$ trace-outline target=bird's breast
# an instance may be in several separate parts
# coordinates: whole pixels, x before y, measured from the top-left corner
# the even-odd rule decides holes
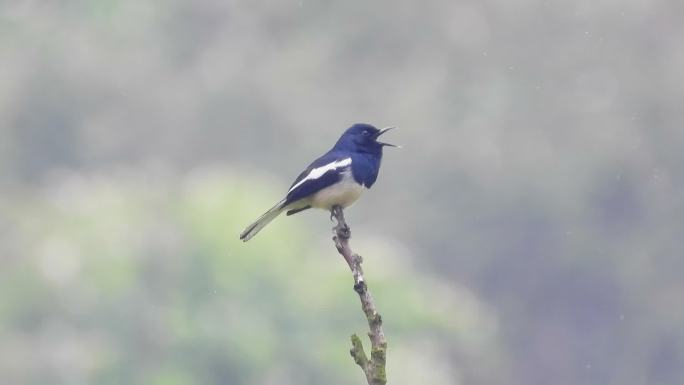
[[[312,196],[311,203],[313,207],[329,210],[336,205],[342,206],[344,208],[349,206],[355,202],[366,189],[364,186],[356,182],[350,172],[344,174],[340,181],[319,191]]]

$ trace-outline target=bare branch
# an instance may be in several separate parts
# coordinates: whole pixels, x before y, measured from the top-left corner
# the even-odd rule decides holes
[[[370,360],[364,351],[361,339],[355,334],[351,336],[352,347],[350,352],[355,361],[363,370],[369,385],[386,385],[386,373],[385,369],[387,344],[382,327],[382,318],[376,309],[373,298],[368,289],[361,264],[362,260],[360,255],[353,253],[349,245],[349,240],[351,236],[351,231],[345,220],[343,211],[341,207],[337,206],[332,209],[331,216],[336,219],[337,224],[333,229],[333,240],[338,251],[344,258],[351,270],[354,280],[354,289],[359,296],[363,311],[367,319],[370,330],[369,335],[371,343]]]

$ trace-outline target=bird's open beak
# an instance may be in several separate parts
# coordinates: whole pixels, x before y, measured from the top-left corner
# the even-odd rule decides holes
[[[386,132],[395,128],[397,127],[387,127],[382,129],[381,129],[376,136],[376,141],[377,139],[377,138]],[[383,146],[388,146],[393,147],[400,148],[400,146],[388,143],[380,142],[378,141],[377,143],[381,144]]]

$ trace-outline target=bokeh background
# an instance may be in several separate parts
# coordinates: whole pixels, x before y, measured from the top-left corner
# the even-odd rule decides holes
[[[682,385],[684,379],[684,259],[682,254],[684,134],[684,3],[677,1],[612,0],[538,1],[271,1],[5,0],[0,3],[0,384],[113,384],[177,385],[246,384],[363,384],[364,378],[348,354],[349,334],[367,330],[348,271],[330,242],[330,221],[323,211],[279,219],[246,245],[237,240],[242,228],[277,201],[306,163],[328,149],[346,127],[358,121],[401,128],[386,137],[405,149],[386,151],[380,178],[372,191],[346,213],[384,320],[389,341],[388,374],[390,384],[627,385]]]

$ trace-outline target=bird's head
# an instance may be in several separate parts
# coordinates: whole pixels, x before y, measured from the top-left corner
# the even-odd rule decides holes
[[[381,154],[383,146],[399,147],[395,145],[378,141],[378,138],[384,133],[394,128],[395,127],[390,127],[379,129],[369,124],[357,123],[346,130],[342,135],[336,144],[334,148],[344,150]]]

